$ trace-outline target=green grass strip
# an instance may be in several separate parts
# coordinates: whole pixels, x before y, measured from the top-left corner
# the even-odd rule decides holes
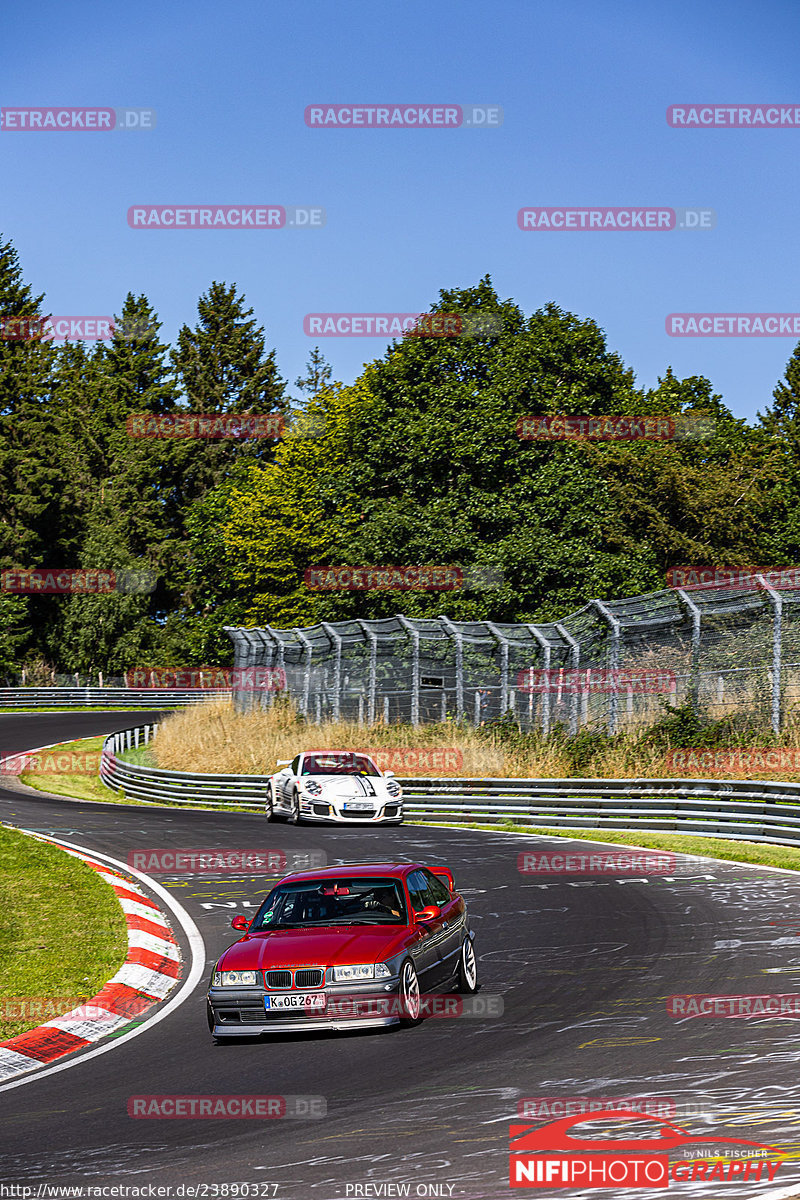
[[[127,953],[127,926],[114,890],[82,861],[49,844],[0,825],[0,1035],[0,1042],[34,1027],[94,996],[123,964]]]

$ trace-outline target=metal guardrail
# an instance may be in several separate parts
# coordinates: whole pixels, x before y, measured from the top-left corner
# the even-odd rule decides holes
[[[455,823],[486,823],[510,821],[531,827],[641,831],[655,830],[800,847],[800,784],[777,781],[687,779],[401,779],[406,816]],[[268,775],[198,774],[176,772],[126,762],[118,757],[124,750],[149,744],[157,725],[152,724],[111,734],[104,741],[99,776],[108,787],[150,804],[169,802],[196,806],[227,805],[263,810]]]
[[[98,707],[166,708],[194,704],[224,697],[230,697],[232,689],[136,689],[105,687],[63,687],[41,688],[26,687],[22,688],[0,688],[0,709],[5,707],[18,708],[59,707],[67,705]]]
[[[184,773],[130,763],[119,758],[121,752],[149,744],[157,725],[149,724],[113,733],[105,738],[102,749],[99,774],[103,783],[114,791],[122,790],[127,797],[147,803],[160,804],[167,802],[194,806],[225,805],[264,810],[268,776],[225,774],[206,774]]]

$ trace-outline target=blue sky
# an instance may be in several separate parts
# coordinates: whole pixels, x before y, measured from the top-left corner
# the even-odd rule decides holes
[[[424,312],[443,288],[468,287],[488,272],[499,293],[531,311],[549,301],[597,322],[643,386],[651,386],[670,363],[678,375],[707,375],[736,415],[750,417],[766,405],[795,345],[794,337],[670,339],[663,323],[669,311],[800,312],[797,283],[799,130],[670,129],[665,108],[677,102],[800,103],[800,7],[793,1],[670,3],[517,0],[368,3],[351,0],[223,5],[198,0],[118,6],[44,1],[31,8],[10,4],[4,13],[0,105],[101,105],[155,108],[157,128],[141,133],[0,133],[0,232],[18,248],[26,278],[58,314],[118,312],[127,290],[148,294],[171,341],[212,279],[238,283],[264,326],[283,375],[293,382],[314,343],[302,330],[306,312]],[[505,111],[502,128],[489,130],[315,130],[304,126],[304,108],[314,102],[498,104]],[[515,220],[520,206],[700,206],[716,210],[717,227],[706,232],[521,232]],[[327,225],[319,230],[132,230],[126,223],[130,204],[309,204],[326,209]],[[386,347],[379,339],[353,338],[321,342],[336,378],[348,383]]]

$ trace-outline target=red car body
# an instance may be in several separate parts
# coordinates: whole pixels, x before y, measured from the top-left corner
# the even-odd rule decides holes
[[[414,1022],[419,1016],[420,993],[441,993],[456,985],[461,991],[476,991],[477,976],[466,902],[455,890],[448,868],[432,870],[419,863],[360,863],[295,873],[282,879],[265,899],[254,918],[234,917],[234,928],[246,930],[243,937],[224,952],[214,968],[208,994],[208,1028],[217,1039],[306,1030],[367,1028]]]

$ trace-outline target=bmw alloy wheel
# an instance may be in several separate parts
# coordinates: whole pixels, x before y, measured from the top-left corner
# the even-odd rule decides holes
[[[401,972],[399,995],[400,995],[402,1016],[400,1021],[401,1025],[408,1026],[416,1024],[420,1019],[420,1011],[421,1007],[419,981],[414,965],[408,958],[404,963]]]
[[[477,963],[471,937],[465,937],[461,949],[459,960],[458,983],[458,990],[463,993],[473,994],[477,989]]]

